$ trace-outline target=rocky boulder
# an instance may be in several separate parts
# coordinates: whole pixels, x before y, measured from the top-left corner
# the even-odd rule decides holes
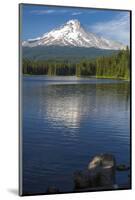
[[[116,164],[114,156],[110,154],[99,154],[101,155],[97,155],[94,157],[92,159],[89,163],[87,169],[82,171],[76,172],[74,178],[75,188],[77,189],[92,188],[101,187],[105,187],[105,189],[109,188],[110,189],[115,183],[115,172]]]

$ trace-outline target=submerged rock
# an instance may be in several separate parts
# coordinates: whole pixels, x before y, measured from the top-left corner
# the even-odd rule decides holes
[[[113,187],[113,189],[119,189],[119,185],[118,184],[114,184]]]
[[[130,167],[124,164],[119,164],[121,165],[117,165],[116,169],[119,171],[127,171],[131,168]]]
[[[88,171],[89,170],[85,171],[79,171],[75,172],[74,177],[75,188],[79,189],[88,188],[90,185],[90,176],[89,178],[90,174]]]
[[[99,173],[93,173],[92,171],[86,170],[81,171],[75,172],[74,177],[75,189],[83,189],[91,187],[100,186],[100,177]]]
[[[50,188],[49,186],[46,192],[49,194],[55,194],[60,193],[59,189],[58,188],[54,186],[50,186]]]

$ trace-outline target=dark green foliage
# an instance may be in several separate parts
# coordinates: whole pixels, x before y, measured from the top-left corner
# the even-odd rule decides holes
[[[51,76],[58,75],[64,75],[89,76],[95,76],[98,78],[111,78],[126,79],[130,79],[130,53],[128,48],[128,46],[126,50],[122,50],[117,53],[110,56],[102,56],[92,59],[85,58],[75,62],[74,60],[72,61],[73,60],[63,59],[65,60],[60,59],[60,60],[56,59],[44,60],[40,60],[36,61],[36,60],[23,59],[23,72],[24,74],[47,75]]]
[[[112,78],[126,79],[130,79],[130,53],[128,48],[128,46],[126,50],[121,50],[117,55],[113,55],[109,57],[100,57],[96,59],[96,75],[97,77]]]

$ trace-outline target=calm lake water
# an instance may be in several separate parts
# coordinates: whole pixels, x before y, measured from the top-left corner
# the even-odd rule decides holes
[[[128,164],[130,163],[130,84],[125,81],[89,78],[65,77],[30,76],[25,76],[23,79],[23,148],[23,188],[24,194],[33,193],[45,193],[48,186],[55,186],[59,188],[61,192],[71,192],[74,186],[73,181],[73,174],[76,170],[80,170],[86,168],[89,162],[94,155],[101,153],[110,153],[115,155],[117,163],[119,164],[123,163]],[[119,172],[117,175],[117,183],[124,184],[128,181],[128,172]]]

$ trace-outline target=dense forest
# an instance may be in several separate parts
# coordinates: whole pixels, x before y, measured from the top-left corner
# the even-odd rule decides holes
[[[38,60],[38,61],[27,59],[23,59],[23,74],[38,75],[47,75],[51,76],[58,75],[66,75],[87,76],[95,76],[98,78],[109,78],[130,79],[130,52],[128,47],[127,46],[126,50],[121,50],[116,54],[115,54],[108,56],[101,56],[96,58],[90,59],[86,58],[82,59],[77,62],[73,62],[72,60],[65,59],[61,60],[57,59],[47,60]]]

